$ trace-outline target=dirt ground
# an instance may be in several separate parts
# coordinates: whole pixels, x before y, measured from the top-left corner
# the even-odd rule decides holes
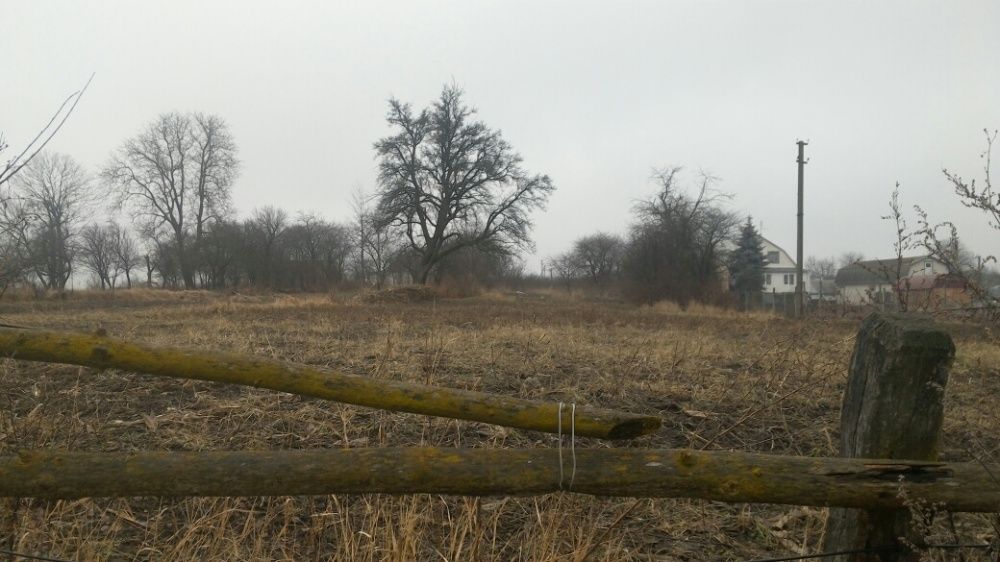
[[[68,330],[106,329],[109,335],[154,344],[225,350],[324,366],[346,373],[443,385],[545,400],[583,403],[662,416],[662,430],[623,446],[727,449],[802,455],[836,455],[841,394],[860,316],[814,318],[804,322],[702,308],[681,311],[668,304],[644,307],[551,294],[491,294],[465,299],[362,298],[357,295],[222,295],[200,292],[136,291],[59,300],[0,302],[0,322]],[[739,560],[814,552],[821,538],[825,511],[817,508],[727,504],[695,500],[601,499],[566,493],[533,498],[466,498],[425,495],[49,501],[5,499],[0,517],[0,548],[68,560],[642,560]],[[338,448],[418,445],[494,447],[554,447],[556,436],[473,423],[370,410],[262,390],[154,377],[141,374],[2,360],[0,367],[0,454],[35,448],[94,451]],[[996,400],[1000,393],[1000,343],[987,328],[951,324],[958,351],[947,390],[944,459],[1000,461],[1000,436]],[[996,517],[985,515],[938,515],[931,537],[941,543],[995,541]],[[985,560],[983,553],[929,552],[929,560]],[[607,447],[609,443],[580,439],[577,447]]]

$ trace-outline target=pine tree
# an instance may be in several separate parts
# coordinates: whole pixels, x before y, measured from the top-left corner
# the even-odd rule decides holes
[[[752,223],[752,219],[749,216],[741,230],[737,248],[731,253],[729,266],[734,290],[741,295],[746,295],[761,291],[763,287],[764,270],[766,265],[761,238]]]

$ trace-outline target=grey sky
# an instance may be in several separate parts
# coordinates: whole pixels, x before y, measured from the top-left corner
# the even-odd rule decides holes
[[[965,240],[977,252],[1000,253],[998,232],[988,230],[984,218],[959,206],[939,171],[944,165],[965,175],[982,176],[983,127],[1000,127],[1000,1],[954,2],[612,2],[186,2],[16,2],[0,3],[0,48],[5,60],[5,87],[0,90],[0,127],[14,149],[28,140],[67,94],[97,72],[90,90],[51,147],[70,154],[95,171],[120,143],[162,112],[195,110],[220,114],[231,124],[244,166],[233,197],[241,215],[265,203],[347,220],[353,187],[374,188],[373,141],[387,133],[384,118],[388,96],[426,106],[448,81],[460,84],[487,124],[502,129],[532,171],[551,175],[557,188],[546,213],[536,215],[537,257],[560,253],[577,237],[598,230],[624,233],[633,201],[654,191],[648,177],[652,166],[683,165],[692,173],[700,167],[723,179],[720,188],[735,195],[731,206],[763,223],[765,236],[794,253],[795,225],[795,140],[807,139],[806,255],[826,256],[856,249],[870,256],[891,254],[892,227],[880,220],[897,179],[905,204],[922,204],[937,218],[955,220]]]

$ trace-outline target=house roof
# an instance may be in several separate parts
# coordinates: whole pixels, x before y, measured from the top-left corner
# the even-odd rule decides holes
[[[851,285],[868,285],[893,284],[898,281],[897,269],[901,269],[903,277],[907,276],[913,263],[925,260],[927,256],[902,257],[902,263],[898,264],[896,258],[860,261],[841,268],[837,272],[835,279],[836,285],[840,287]]]

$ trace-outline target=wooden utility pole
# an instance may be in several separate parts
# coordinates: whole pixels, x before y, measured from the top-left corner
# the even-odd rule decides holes
[[[798,167],[798,203],[797,222],[796,283],[795,312],[795,317],[800,318],[804,316],[805,304],[804,298],[803,261],[803,220],[804,172],[804,166],[806,162],[804,155],[804,146],[809,143],[800,140],[796,143],[798,147],[798,155],[797,159]]]

